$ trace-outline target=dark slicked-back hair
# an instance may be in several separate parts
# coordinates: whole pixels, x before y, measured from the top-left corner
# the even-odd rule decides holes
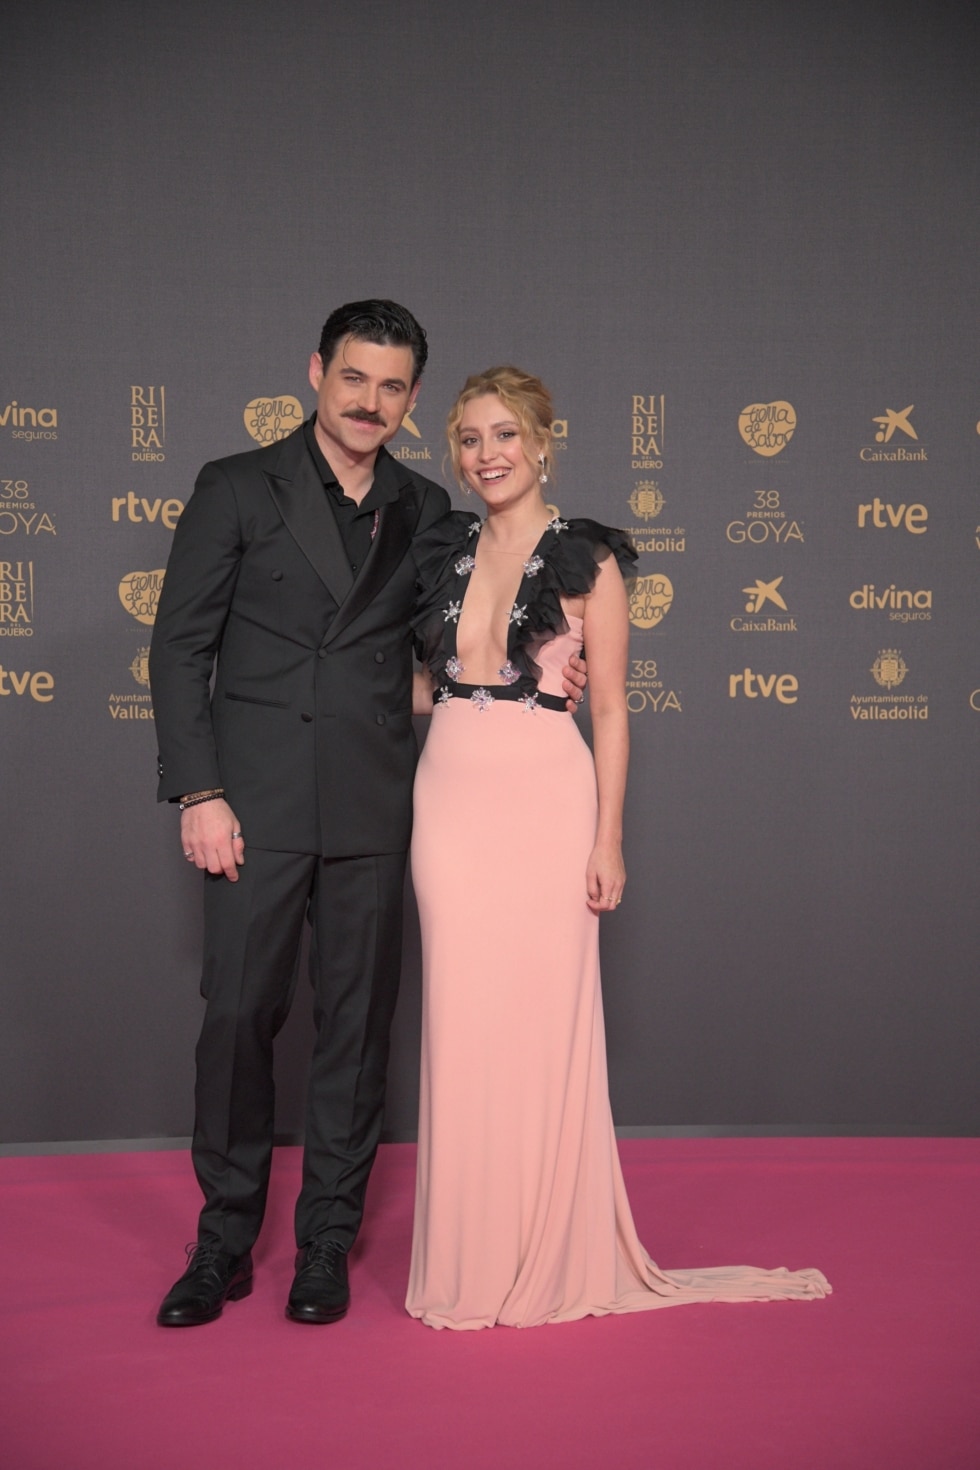
[[[413,353],[413,370],[412,387],[419,381],[426,363],[428,351],[425,331],[410,312],[399,304],[387,299],[371,299],[345,304],[331,313],[323,327],[319,347],[319,353],[325,370],[333,359],[338,343],[348,335],[358,340],[386,346],[408,346]]]

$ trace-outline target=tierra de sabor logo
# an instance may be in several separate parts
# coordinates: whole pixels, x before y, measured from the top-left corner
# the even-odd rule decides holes
[[[22,479],[0,479],[0,536],[11,536],[15,535],[36,536],[42,534],[56,535],[56,529],[52,518],[47,512],[39,511],[33,499],[29,481]]]
[[[742,518],[729,522],[726,531],[726,539],[733,544],[761,545],[773,542],[782,547],[792,542],[804,543],[802,522],[790,517],[781,502],[781,492],[772,488],[754,491],[752,504],[744,513]]]
[[[864,584],[850,594],[849,605],[854,610],[872,612],[886,612],[890,621],[905,623],[930,621],[932,616],[933,594],[931,589],[900,589],[892,582],[887,587],[879,588],[874,584]]]
[[[780,589],[784,579],[781,575],[767,582],[757,578],[754,584],[741,589],[748,599],[745,605],[745,613],[752,615],[747,617],[737,616],[732,618],[729,625],[732,631],[747,633],[785,633],[798,631],[796,619],[792,616],[778,617],[778,611],[789,614],[789,608]],[[767,607],[777,609],[766,616],[761,616]]]
[[[32,637],[34,613],[34,569],[32,561],[0,560],[0,636],[11,637]]]
[[[135,462],[160,462],[164,460],[166,402],[165,388],[161,385],[130,385],[130,396],[131,459]]]
[[[150,693],[111,693],[108,697],[108,709],[111,717],[116,720],[152,720],[154,716]],[[134,681],[140,689],[149,691],[149,645],[139,647],[129,667],[129,671]]]
[[[636,470],[663,469],[665,394],[632,395],[631,438],[632,468]]]
[[[874,445],[864,445],[859,451],[859,457],[864,462],[911,463],[928,461],[925,447],[919,443],[918,435],[911,422],[910,416],[914,410],[914,405],[910,404],[900,411],[887,408],[883,414],[872,416],[872,422],[878,425]],[[917,447],[913,449],[908,446],[906,440],[914,441]],[[895,434],[902,436],[898,442],[893,442]]]
[[[626,702],[630,714],[646,714],[682,713],[681,692],[670,687],[662,676],[656,659],[631,659],[626,684]]]
[[[0,429],[7,429],[12,439],[27,442],[42,440],[57,440],[58,436],[57,410],[52,407],[37,408],[20,404],[17,400],[13,400],[0,410]]]
[[[781,453],[793,436],[797,425],[796,411],[790,403],[784,400],[777,400],[772,402],[750,404],[741,411],[738,418],[738,428],[743,441],[756,453],[764,457],[772,457]]]
[[[162,588],[165,574],[165,568],[148,571],[135,571],[129,573],[120,580],[118,594],[122,605],[129,614],[142,624],[152,626],[155,621],[160,592]]]
[[[673,587],[669,578],[661,572],[636,578],[629,599],[629,620],[635,627],[646,630],[658,627],[671,609],[673,598]]]
[[[851,695],[850,712],[854,721],[881,721],[924,720],[928,718],[928,697],[924,694],[896,694],[892,692],[903,684],[910,671],[900,650],[890,648],[879,651],[869,671],[882,693],[865,695]]]
[[[261,445],[273,443],[284,437],[302,424],[305,416],[300,400],[291,395],[281,395],[277,397],[258,397],[248,402],[243,415],[246,429],[253,439]]]

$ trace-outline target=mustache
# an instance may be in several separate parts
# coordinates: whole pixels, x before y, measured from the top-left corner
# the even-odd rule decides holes
[[[365,410],[350,410],[341,415],[358,422],[368,423],[377,426],[382,427],[386,426],[385,421],[379,413]]]

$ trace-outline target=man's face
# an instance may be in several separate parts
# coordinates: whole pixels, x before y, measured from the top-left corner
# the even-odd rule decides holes
[[[356,461],[375,454],[379,448],[393,437],[417,397],[418,387],[412,388],[413,355],[410,347],[381,345],[347,336],[340,341],[330,362],[324,366],[318,353],[311,356],[309,376],[317,395],[317,434],[329,461],[331,448],[340,451],[344,457]]]

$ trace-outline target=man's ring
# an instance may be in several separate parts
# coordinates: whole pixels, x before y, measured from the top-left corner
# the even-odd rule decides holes
[[[193,851],[184,851],[183,855],[187,859],[193,859]]]
[[[242,837],[242,831],[233,831],[231,835],[233,840],[238,839]]]

